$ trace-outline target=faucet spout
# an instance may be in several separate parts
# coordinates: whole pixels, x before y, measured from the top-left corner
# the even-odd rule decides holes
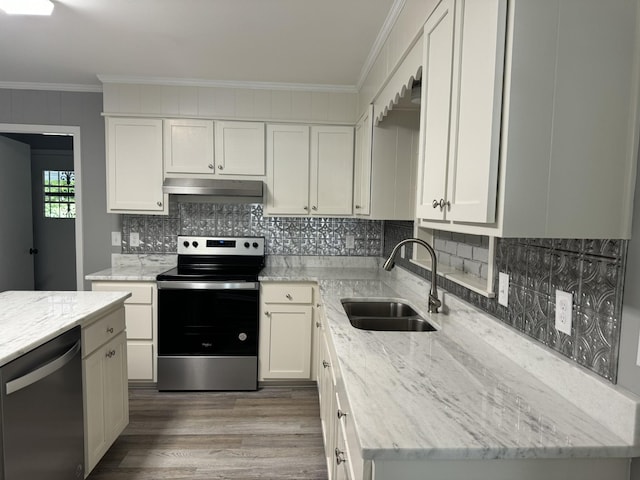
[[[438,313],[438,309],[441,307],[442,303],[438,297],[437,290],[437,261],[434,249],[426,242],[417,238],[408,238],[399,242],[393,249],[383,266],[384,270],[388,271],[392,270],[395,265],[395,257],[402,246],[411,243],[416,243],[426,248],[430,255],[432,263],[431,274],[431,286],[428,298],[428,313]]]

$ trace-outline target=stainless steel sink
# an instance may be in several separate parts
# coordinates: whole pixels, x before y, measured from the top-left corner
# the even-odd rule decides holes
[[[343,299],[342,304],[351,324],[356,328],[365,330],[384,331],[435,331],[436,329],[428,321],[423,318],[410,306],[400,301],[391,300]]]

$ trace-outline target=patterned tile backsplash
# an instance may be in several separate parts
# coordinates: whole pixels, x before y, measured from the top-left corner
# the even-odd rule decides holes
[[[624,240],[510,239],[498,239],[496,249],[495,285],[499,271],[509,274],[509,307],[499,305],[496,298],[489,299],[448,280],[439,278],[439,286],[489,313],[515,328],[612,382],[616,383],[624,275],[628,242]],[[572,332],[569,336],[555,330],[555,289],[573,293]],[[385,222],[383,255],[388,255],[397,241],[413,236],[413,222]],[[430,277],[428,271],[398,257],[397,264],[426,278]],[[437,231],[434,244],[443,236]]]
[[[177,203],[173,199],[170,203],[168,216],[134,215],[123,215],[122,236],[122,253],[177,253],[177,235],[226,236],[262,236],[266,237],[267,255],[286,255],[381,256],[382,246],[382,222],[350,218],[331,218],[309,217],[304,218],[264,217],[262,204],[252,204]],[[136,247],[131,246],[130,238],[132,231],[139,234],[140,244]],[[354,248],[347,248],[346,241],[350,234],[354,239]]]

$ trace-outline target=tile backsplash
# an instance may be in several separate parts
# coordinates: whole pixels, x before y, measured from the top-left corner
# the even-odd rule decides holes
[[[175,254],[177,250],[177,235],[215,236],[264,236],[266,240],[267,255],[380,256],[382,251],[382,222],[352,218],[290,217],[264,217],[262,204],[252,204],[178,203],[171,199],[168,216],[134,215],[123,215],[122,226],[122,252],[126,254],[134,253],[157,254]],[[136,247],[131,246],[131,233],[138,233],[140,244]],[[353,236],[354,243],[353,248],[347,248],[347,236]]]
[[[500,320],[614,383],[616,382],[625,262],[628,242],[624,240],[521,239],[497,239],[494,286],[500,271],[509,274],[509,307],[499,305],[496,298],[489,299],[446,279],[439,278],[440,286],[448,291],[495,316]],[[569,336],[555,330],[555,289],[573,293],[572,332]],[[413,222],[385,222],[383,254],[388,255],[397,241],[413,236]],[[430,279],[430,273],[404,259],[398,258],[396,263],[421,276]],[[442,248],[451,234],[435,233],[435,242]],[[458,246],[458,251],[466,250]]]

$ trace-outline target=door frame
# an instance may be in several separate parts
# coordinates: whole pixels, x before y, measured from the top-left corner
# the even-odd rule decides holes
[[[8,124],[0,123],[0,133],[17,133],[40,134],[51,133],[72,135],[73,141],[73,151],[74,169],[76,181],[75,191],[76,207],[75,230],[76,276],[76,290],[84,290],[83,240],[82,217],[82,183],[81,160],[81,150],[80,127],[74,126],[52,125],[16,124]]]

